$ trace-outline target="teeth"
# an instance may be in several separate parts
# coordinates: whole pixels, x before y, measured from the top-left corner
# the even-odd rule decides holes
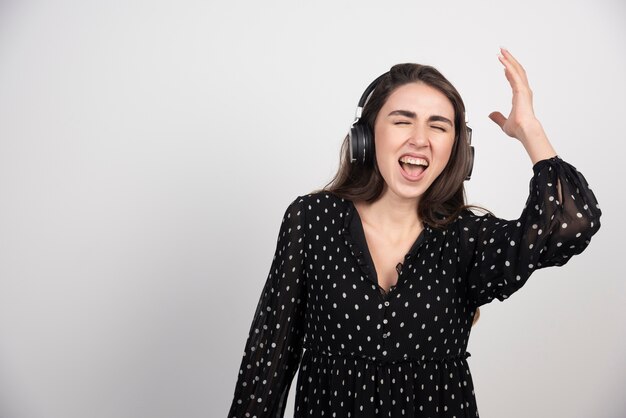
[[[417,165],[428,166],[428,162],[425,160],[420,158],[416,158],[408,156],[403,156],[405,157],[400,158],[400,161],[404,163],[412,164],[413,165]]]

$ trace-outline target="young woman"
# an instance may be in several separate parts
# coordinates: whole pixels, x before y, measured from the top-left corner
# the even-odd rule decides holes
[[[282,417],[290,384],[299,366],[295,405],[295,417],[478,417],[478,412],[466,352],[471,326],[480,306],[495,299],[503,300],[522,287],[535,269],[566,264],[570,257],[583,251],[599,228],[601,211],[584,177],[575,168],[558,157],[533,112],[532,95],[523,67],[503,48],[499,57],[513,91],[513,106],[508,118],[495,111],[489,116],[508,135],[520,141],[534,165],[529,197],[519,219],[507,221],[487,213],[479,217],[465,205],[463,182],[471,172],[472,158],[464,105],[456,89],[434,68],[415,64],[399,64],[373,82],[360,102],[356,120],[343,146],[343,159],[336,176],[325,189],[295,199],[287,208],[280,229],[275,256],[252,323],[241,366],[229,417]]]

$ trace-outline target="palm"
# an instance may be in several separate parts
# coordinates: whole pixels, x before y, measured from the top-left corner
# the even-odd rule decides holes
[[[538,124],[533,111],[532,94],[525,71],[523,68],[507,50],[501,49],[502,54],[498,58],[505,68],[505,75],[511,86],[513,94],[512,101],[512,107],[508,117],[499,112],[492,112],[489,116],[507,135],[522,141],[524,140],[524,133],[527,128],[534,124]]]

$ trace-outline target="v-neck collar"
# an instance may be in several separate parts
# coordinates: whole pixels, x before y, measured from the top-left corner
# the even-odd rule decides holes
[[[362,270],[370,281],[378,287],[382,294],[386,296],[389,292],[386,292],[379,284],[376,269],[368,247],[361,218],[353,202],[346,199],[346,212],[344,218],[344,235],[348,241],[348,243]],[[402,264],[406,263],[407,260],[413,258],[419,248],[426,238],[431,232],[431,228],[425,223],[423,229],[404,258]],[[390,292],[400,284],[400,276],[397,283],[390,288]]]

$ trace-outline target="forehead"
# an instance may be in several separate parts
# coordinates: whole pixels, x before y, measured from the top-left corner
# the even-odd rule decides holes
[[[400,109],[414,111],[418,116],[436,114],[447,117],[452,120],[454,119],[454,109],[450,100],[441,92],[435,88],[421,82],[413,82],[401,86],[395,89],[389,96],[381,109],[381,113],[387,114],[391,111]]]

